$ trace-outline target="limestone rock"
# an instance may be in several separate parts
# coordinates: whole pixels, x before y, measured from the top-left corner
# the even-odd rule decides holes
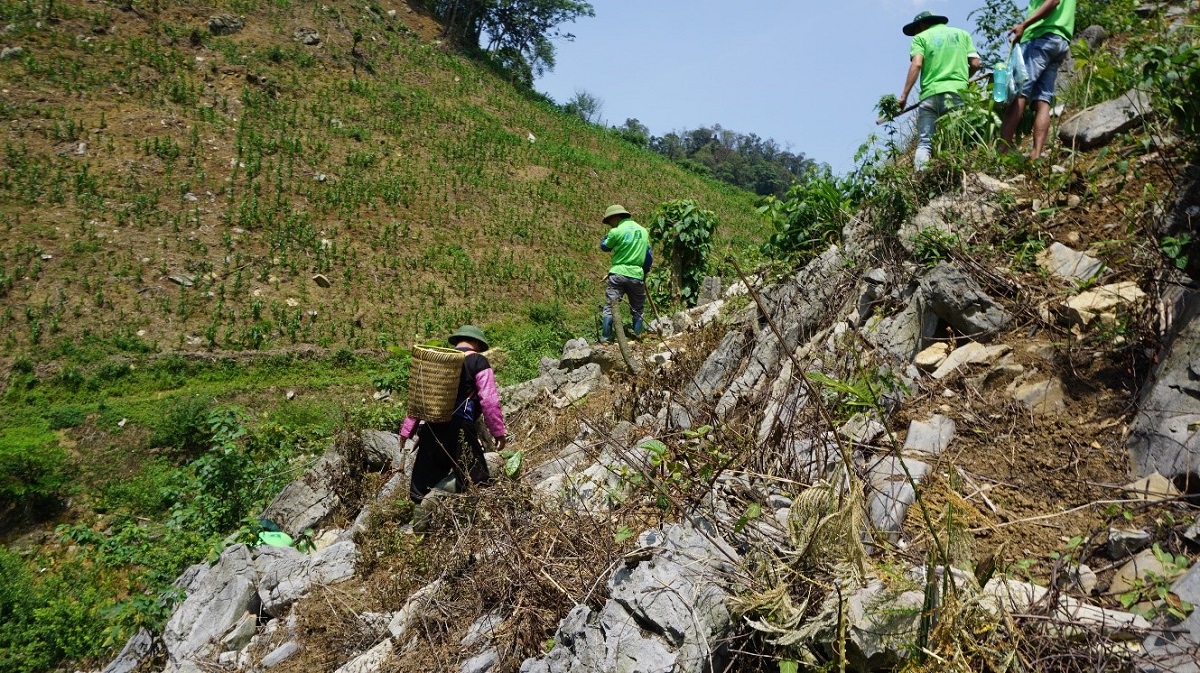
[[[1059,595],[1057,604],[1052,606],[1052,616],[1058,620],[1064,633],[1075,633],[1080,629],[1095,633],[1117,640],[1140,640],[1151,628],[1151,624],[1139,615],[1115,610],[1105,609],[1066,595]],[[1003,610],[1011,614],[1025,614],[1034,604],[1046,601],[1049,590],[1044,587],[1003,577],[994,577],[984,588],[984,599],[980,604],[993,613]]]
[[[948,235],[967,236],[977,227],[990,223],[996,217],[996,209],[976,194],[946,194],[934,198],[915,215],[910,221],[901,226],[897,234],[902,246],[911,253],[915,248],[915,242],[923,231],[933,231]]]
[[[543,464],[530,470],[528,474],[528,480],[533,483],[538,483],[550,477],[574,471],[586,465],[590,460],[587,443],[575,441],[564,446],[555,457]]]
[[[301,648],[297,642],[293,641],[288,641],[273,650],[262,658],[261,665],[263,669],[269,669],[289,659],[296,654],[300,652]]]
[[[973,175],[968,178],[967,191],[974,192],[982,192],[996,194],[1013,191],[1013,187],[1007,183],[981,172]]]
[[[351,540],[342,540],[310,556],[305,555],[292,548],[261,547],[256,550],[255,559],[261,578],[258,583],[258,593],[262,601],[262,609],[266,614],[279,616],[293,603],[315,586],[334,584],[352,577],[358,556],[357,548]]]
[[[1078,294],[1065,302],[1069,317],[1074,324],[1085,328],[1098,318],[1104,325],[1116,325],[1118,312],[1131,311],[1145,299],[1146,295],[1135,282],[1128,281],[1106,285]]]
[[[116,658],[103,669],[100,673],[131,673],[154,652],[155,639],[149,630],[143,627],[134,636],[129,639]]]
[[[934,456],[940,455],[949,445],[955,435],[957,425],[953,419],[939,414],[936,414],[926,421],[911,421],[904,445],[905,450],[917,451]]]
[[[392,639],[386,639],[366,652],[337,669],[334,673],[377,673],[385,662],[391,657],[395,648]]]
[[[881,349],[904,364],[910,361],[917,355],[924,341],[934,336],[938,321],[937,315],[926,310],[921,295],[914,294],[908,298],[904,308],[896,314],[884,317],[874,316],[868,320],[862,332],[865,339],[875,347]]]
[[[696,374],[687,383],[683,395],[690,403],[698,405],[714,399],[722,393],[738,367],[747,344],[746,335],[740,330],[735,330],[727,333],[723,340],[711,354]]]
[[[504,615],[498,612],[490,612],[477,619],[468,629],[467,633],[460,642],[460,646],[465,649],[470,649],[483,644],[492,642],[495,632],[505,620]]]
[[[1134,589],[1138,580],[1147,580],[1150,574],[1160,577],[1169,577],[1170,568],[1159,559],[1153,549],[1144,549],[1120,568],[1114,576],[1106,593],[1110,595],[1119,595]]]
[[[874,464],[867,475],[871,490],[868,499],[868,514],[873,525],[887,538],[894,542],[899,539],[903,523],[909,508],[915,500],[916,493],[908,478],[909,473],[913,482],[919,483],[929,471],[929,464],[913,459],[898,459],[893,456],[887,456]]]
[[[854,415],[837,430],[839,434],[854,444],[865,445],[872,443],[886,432],[886,427],[872,414],[859,413]]]
[[[915,365],[922,370],[928,372],[934,372],[947,357],[950,351],[950,345],[945,342],[939,342],[932,345],[918,353],[914,361]]]
[[[192,582],[185,600],[173,612],[164,629],[163,639],[171,659],[176,661],[193,658],[204,654],[214,645],[248,612],[256,612],[258,608],[258,596],[255,588],[257,574],[251,553],[244,544],[228,547],[221,555],[217,563]]]
[[[1196,610],[1181,623],[1169,629],[1150,635],[1143,644],[1149,664],[1142,669],[1154,673],[1200,673],[1200,659],[1197,655],[1200,651],[1200,610]],[[1183,600],[1195,605],[1200,605],[1200,565],[1196,565],[1172,585],[1171,592]]]
[[[380,470],[396,469],[402,465],[404,457],[404,453],[399,435],[395,433],[372,430],[367,430],[362,433],[363,444],[367,454],[369,466],[373,469]]]
[[[934,380],[942,380],[954,373],[961,367],[968,364],[980,364],[989,365],[1010,352],[1012,348],[1006,345],[986,346],[977,342],[970,342],[951,352],[931,375]]]
[[[703,327],[716,320],[725,304],[725,300],[721,299],[715,300],[675,314],[668,319],[663,317],[650,323],[650,331],[665,337],[672,336]]]
[[[1086,254],[1074,250],[1058,242],[1054,242],[1036,256],[1037,264],[1051,274],[1063,280],[1071,282],[1081,282],[1089,280],[1102,271],[1104,265],[1101,261]]]
[[[1077,591],[1085,595],[1091,595],[1098,583],[1098,576],[1089,566],[1080,564],[1064,567],[1062,572],[1057,577],[1059,588],[1070,591]]]
[[[274,522],[285,532],[294,537],[298,536],[306,529],[315,527],[331,513],[340,501],[333,489],[333,478],[345,465],[345,459],[335,451],[328,451],[300,478],[289,483],[263,512],[261,517]]]
[[[241,30],[244,26],[243,22],[239,17],[227,14],[211,16],[206,24],[211,34],[219,36],[233,34]]]
[[[1127,485],[1122,488],[1130,497],[1151,502],[1157,502],[1172,499],[1182,495],[1172,482],[1162,475],[1156,472]]]
[[[1200,318],[1200,297],[1193,296],[1179,320],[1181,325],[1171,340],[1165,355],[1143,389],[1138,412],[1133,421],[1128,443],[1136,476],[1143,476],[1156,472],[1173,481],[1187,480],[1200,471],[1200,433],[1195,432],[1200,423]]]
[[[847,658],[852,670],[871,671],[893,670],[903,662],[909,649],[915,641],[920,627],[924,596],[921,591],[908,591],[897,593],[890,591],[880,581],[873,581],[849,597],[846,607],[847,641]]]
[[[986,342],[1005,329],[1010,321],[1010,316],[999,304],[992,300],[972,278],[952,264],[944,262],[939,264],[920,280],[921,291],[928,309],[954,328],[973,340]]]
[[[494,649],[489,649],[484,652],[469,659],[462,664],[460,669],[461,673],[486,673],[494,668],[499,662],[499,653]]]
[[[308,46],[315,46],[321,43],[321,38],[318,31],[310,27],[302,27],[296,29],[293,34],[293,39],[302,44]]]
[[[1106,144],[1115,136],[1139,124],[1143,118],[1152,111],[1149,95],[1141,91],[1131,90],[1120,97],[1085,109],[1063,122],[1059,130],[1059,137],[1064,145],[1081,150],[1087,150]]]
[[[1044,381],[1028,383],[1013,387],[1012,394],[1013,398],[1037,415],[1050,416],[1061,414],[1066,408],[1066,398],[1061,381],[1057,377]]]
[[[545,656],[524,661],[520,669],[522,673],[598,673],[612,671],[679,673],[698,673],[721,668],[719,640],[732,623],[722,576],[738,561],[737,553],[719,541],[715,530],[707,529],[703,534],[691,526],[671,524],[639,536],[638,546],[650,552],[649,557],[623,565],[609,579],[610,598],[598,612],[585,605],[576,606],[559,624],[553,649]]]
[[[590,363],[568,373],[566,384],[560,389],[554,404],[555,408],[562,408],[570,405],[582,399],[595,390],[607,385],[607,379],[604,375],[600,365],[595,363]]]
[[[704,306],[719,300],[722,298],[722,279],[718,276],[708,276],[703,279],[696,305],[697,307]]]
[[[562,355],[559,361],[559,368],[570,371],[578,368],[591,362],[593,354],[593,350],[584,338],[581,338],[573,340],[567,341],[563,348]]]
[[[1115,560],[1128,558],[1150,544],[1151,537],[1146,531],[1138,529],[1125,529],[1109,528],[1108,533],[1108,540],[1106,546],[1106,551],[1109,558]]]

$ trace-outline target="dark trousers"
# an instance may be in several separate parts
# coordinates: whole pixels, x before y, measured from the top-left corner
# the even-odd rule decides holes
[[[483,450],[474,424],[456,418],[446,423],[423,423],[418,432],[418,447],[410,483],[410,500],[419,504],[434,486],[452,472],[456,478],[458,493],[464,493],[473,485],[483,486],[491,483]]]

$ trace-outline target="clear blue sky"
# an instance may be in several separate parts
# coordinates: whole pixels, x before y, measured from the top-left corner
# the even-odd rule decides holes
[[[557,42],[557,68],[537,81],[536,87],[561,104],[583,89],[603,100],[602,116],[608,125],[619,125],[632,116],[648,126],[655,135],[712,124],[778,141],[781,145],[828,164],[840,173],[852,167],[854,152],[876,128],[874,106],[884,93],[900,94],[904,82],[910,41],[900,30],[919,11],[927,9],[949,17],[951,25],[974,30],[966,16],[984,0],[827,0],[823,2],[788,0],[591,0],[597,16],[564,26],[577,39]]]

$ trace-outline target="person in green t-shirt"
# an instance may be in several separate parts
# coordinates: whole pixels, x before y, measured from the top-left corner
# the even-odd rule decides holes
[[[603,308],[602,344],[611,343],[614,318],[612,304],[619,301],[623,295],[628,295],[633,321],[633,330],[635,337],[641,333],[643,326],[643,315],[646,293],[644,280],[653,262],[648,231],[632,219],[631,215],[622,205],[612,205],[605,212],[601,222],[611,228],[600,243],[601,251],[613,253],[612,265],[608,272],[606,286],[606,302]]]
[[[937,119],[945,113],[962,105],[961,92],[967,88],[970,75],[980,68],[980,60],[970,36],[966,31],[948,26],[948,18],[927,11],[919,13],[903,30],[904,34],[913,38],[910,50],[910,65],[900,102],[903,107],[919,75],[921,86],[917,122],[918,142],[913,161],[915,170],[922,170],[930,158]]]
[[[1029,78],[1007,110],[1001,131],[1002,144],[1010,151],[1015,151],[1014,137],[1029,101],[1034,103],[1033,147],[1029,156],[1032,161],[1038,159],[1044,150],[1050,125],[1050,112],[1058,72],[1068,53],[1074,31],[1076,0],[1031,0],[1026,19],[1013,27],[1010,31],[1012,42],[1020,41]]]

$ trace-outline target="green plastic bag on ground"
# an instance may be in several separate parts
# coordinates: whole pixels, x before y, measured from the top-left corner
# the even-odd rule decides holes
[[[282,547],[291,547],[293,544],[293,538],[285,533],[278,531],[264,531],[259,533],[258,538],[260,544],[264,544],[269,546]]]

